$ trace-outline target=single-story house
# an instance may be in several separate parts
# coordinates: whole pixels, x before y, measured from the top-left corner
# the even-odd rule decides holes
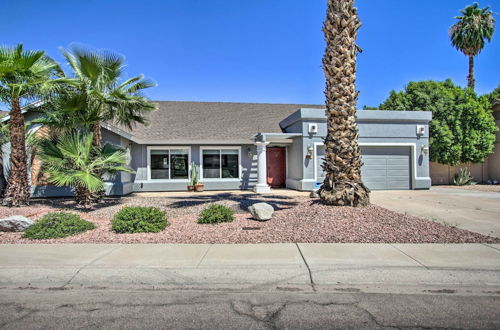
[[[156,191],[185,191],[189,180],[191,161],[200,166],[200,179],[205,185],[205,190],[228,190],[251,189],[259,193],[270,192],[270,188],[286,188],[307,191],[317,188],[323,180],[322,159],[325,151],[323,141],[327,131],[325,111],[321,105],[159,101],[158,110],[149,113],[149,126],[138,125],[132,130],[108,124],[102,124],[102,132],[104,141],[120,145],[127,149],[130,156],[130,166],[136,173],[121,173],[107,179],[107,195],[125,195],[133,192]],[[362,171],[363,182],[371,189],[429,189],[431,185],[429,174],[429,130],[430,112],[359,110],[357,118],[363,164]],[[34,185],[33,196],[58,196],[70,194],[70,190],[47,185]]]

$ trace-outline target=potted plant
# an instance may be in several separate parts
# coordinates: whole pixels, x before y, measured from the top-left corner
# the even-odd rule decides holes
[[[194,164],[195,171],[194,180],[194,189],[196,192],[200,192],[204,191],[204,184],[200,181],[199,180],[199,169],[198,165]]]
[[[191,163],[190,176],[190,180],[188,185],[187,186],[187,190],[190,191],[194,191],[195,189],[195,184],[197,180],[197,168],[195,163],[193,162]]]
[[[196,192],[200,192],[204,191],[204,184],[201,182],[197,182],[195,185],[195,190]]]

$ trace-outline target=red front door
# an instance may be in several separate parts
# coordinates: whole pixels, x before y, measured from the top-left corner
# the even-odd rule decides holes
[[[267,182],[270,187],[274,188],[278,188],[285,187],[286,173],[286,159],[285,148],[277,147],[267,147]]]

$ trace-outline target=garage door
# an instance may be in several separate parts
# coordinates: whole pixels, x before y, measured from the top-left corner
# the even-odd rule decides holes
[[[361,146],[362,160],[364,164],[361,169],[363,181],[369,189],[376,190],[383,190],[410,189],[411,168],[410,167],[410,147],[373,147]]]
[[[410,147],[366,147],[361,146],[362,159],[364,164],[361,169],[362,175],[362,179],[369,189],[374,190],[401,190],[410,189],[411,170],[410,165]],[[317,182],[322,182],[324,178],[322,166],[325,149],[323,145],[318,145],[316,149],[316,174]]]

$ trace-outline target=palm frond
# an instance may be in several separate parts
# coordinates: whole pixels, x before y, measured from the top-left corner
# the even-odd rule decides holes
[[[450,27],[449,32],[451,42],[454,47],[468,56],[474,56],[480,53],[485,45],[485,39],[490,43],[495,27],[495,21],[492,12],[489,7],[479,8],[478,4],[474,3],[461,11],[462,16],[457,16],[455,17],[458,21]]]
[[[118,146],[107,144],[99,149],[95,148],[92,144],[92,134],[87,134],[80,132],[74,132],[72,133],[67,133],[54,139],[47,139],[42,141],[40,157],[42,159],[43,167],[49,175],[49,181],[54,184],[60,186],[83,187],[91,192],[96,192],[103,189],[103,180],[101,176],[105,173],[115,173],[121,171],[134,172],[126,166],[128,159],[127,155],[124,149]]]
[[[140,75],[131,78],[124,81],[122,78],[125,58],[121,55],[107,50],[95,50],[79,45],[71,45],[69,51],[62,49],[62,52],[73,71],[75,77],[80,81],[81,87],[79,92],[86,94],[86,104],[80,112],[79,118],[85,127],[91,127],[105,121],[121,124],[130,128],[137,123],[143,124],[147,123],[147,112],[157,109],[154,104],[141,94],[143,90],[156,86],[155,82]],[[82,115],[82,111],[88,113],[88,115]]]

